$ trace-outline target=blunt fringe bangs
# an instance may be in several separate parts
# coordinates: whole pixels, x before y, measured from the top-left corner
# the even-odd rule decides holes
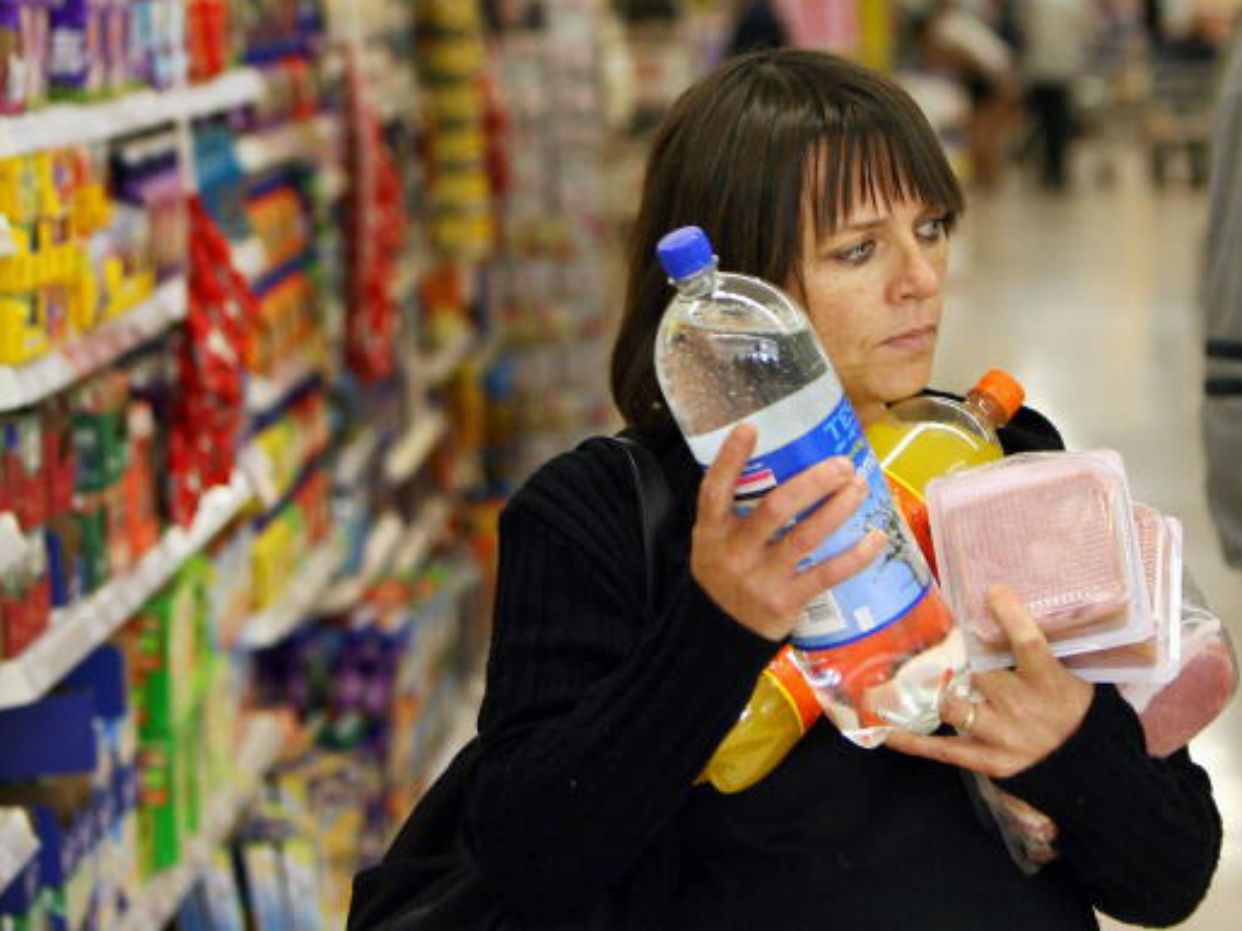
[[[964,197],[933,130],[910,96],[888,77],[831,55],[807,50],[788,49],[755,53],[731,60],[681,94],[661,124],[649,154],[640,210],[629,242],[627,287],[623,315],[610,362],[613,398],[627,425],[655,432],[674,426],[657,383],[652,355],[660,318],[673,293],[654,254],[659,237],[680,226],[698,224],[710,235],[723,270],[755,275],[778,284],[798,275],[804,222],[811,222],[817,239],[832,234],[861,200],[878,206],[909,198],[945,210],[951,224],[964,208]]]

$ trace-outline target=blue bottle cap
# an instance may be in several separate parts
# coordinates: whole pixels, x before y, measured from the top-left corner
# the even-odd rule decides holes
[[[658,241],[656,252],[663,269],[673,281],[679,281],[697,274],[710,267],[715,261],[711,243],[706,233],[699,226],[685,226],[667,234]]]

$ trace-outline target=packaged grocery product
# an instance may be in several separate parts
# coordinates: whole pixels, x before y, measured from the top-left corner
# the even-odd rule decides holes
[[[866,501],[798,566],[802,570],[849,550],[874,528],[886,533],[886,551],[866,568],[807,602],[792,635],[795,656],[829,718],[850,741],[871,748],[882,742],[894,728],[928,733],[938,728],[941,691],[964,669],[965,656],[961,638],[919,547],[906,527],[850,402],[807,316],[782,290],[758,278],[719,271],[708,237],[695,226],[669,233],[658,246],[661,262],[677,290],[664,315],[655,345],[656,369],[664,399],[700,466],[709,468],[726,436],[740,423],[750,424],[758,433],[756,448],[734,487],[734,510],[744,514],[774,488],[831,456],[847,456],[869,489]]]
[[[983,375],[962,401],[938,395],[919,395],[891,405],[883,416],[864,429],[906,521],[934,571],[936,567],[926,508],[926,485],[933,478],[1002,459],[1004,451],[995,431],[1009,422],[1021,407],[1025,395],[1022,386],[1008,373],[994,368]]]
[[[1004,634],[985,605],[988,589],[1004,583],[1018,594],[1049,640],[1054,655],[1064,656],[1132,643],[1151,636],[1152,619],[1124,469],[1116,453],[1025,453],[988,466],[934,479],[928,485],[929,514],[944,594],[965,634],[971,665],[979,671],[1013,665]]]
[[[1120,694],[1137,710],[1144,732],[1148,751],[1152,756],[1165,757],[1181,748],[1219,716],[1235,693],[1238,679],[1236,657],[1226,629],[1220,619],[1203,606],[1203,598],[1188,578],[1185,584],[1189,596],[1181,600],[1180,657],[1176,675],[1166,684],[1126,684],[1119,687]]]
[[[1002,790],[988,778],[976,773],[967,773],[965,777],[973,781],[978,796],[994,819],[1013,861],[1025,874],[1032,875],[1057,857],[1056,841],[1059,833],[1056,823],[1044,813],[1023,800]]]
[[[804,679],[793,658],[791,649],[787,644],[776,656],[762,674],[741,716],[710,759],[699,781],[709,782],[723,793],[739,792],[761,781],[778,765],[819,717],[821,711],[815,693]]]
[[[1150,599],[1153,627],[1151,636],[1131,644],[1065,657],[1064,663],[1084,680],[1095,682],[1162,684],[1169,681],[1177,671],[1180,648],[1182,558],[1182,531],[1180,522],[1140,503],[1134,503],[1134,518],[1143,562],[1144,578]]]

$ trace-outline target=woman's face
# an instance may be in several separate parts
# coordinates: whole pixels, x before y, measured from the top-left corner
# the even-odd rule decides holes
[[[817,240],[813,222],[804,223],[800,282],[795,274],[784,284],[803,304],[863,424],[880,416],[886,404],[917,394],[929,381],[942,309],[941,285],[948,261],[947,214],[943,208],[905,199],[887,205],[856,198],[854,210],[833,232]]]

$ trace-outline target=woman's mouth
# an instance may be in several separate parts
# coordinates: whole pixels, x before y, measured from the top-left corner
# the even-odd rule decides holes
[[[927,352],[933,350],[937,338],[938,328],[934,325],[930,325],[903,332],[884,341],[883,345],[903,352]]]

